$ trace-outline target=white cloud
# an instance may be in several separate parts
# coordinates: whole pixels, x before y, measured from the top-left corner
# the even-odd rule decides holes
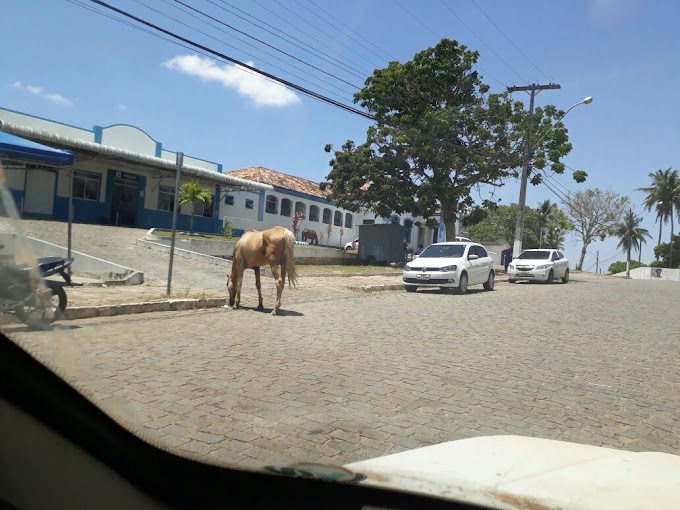
[[[163,63],[164,67],[210,82],[218,82],[227,88],[235,90],[239,94],[252,100],[256,106],[284,107],[300,103],[300,98],[293,92],[284,86],[266,79],[239,66],[221,65],[216,64],[213,60],[195,55],[178,56]],[[248,66],[253,66],[253,62],[247,62]]]
[[[10,85],[10,87],[27,92],[31,94],[46,98],[48,100],[56,104],[69,106],[74,104],[69,100],[60,94],[52,93],[47,93],[43,87],[30,85],[31,84],[24,84],[20,81],[16,81]]]
[[[59,94],[46,94],[47,99],[55,103],[63,105],[72,105],[73,103],[69,100]]]
[[[624,23],[635,17],[641,11],[643,4],[643,0],[591,0],[590,2],[588,15],[591,22],[598,25],[619,25]]]

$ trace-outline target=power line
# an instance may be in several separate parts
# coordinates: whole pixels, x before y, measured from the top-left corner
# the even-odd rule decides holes
[[[384,53],[389,58],[393,60],[397,60],[397,58],[392,55],[388,52],[379,46],[369,40],[360,33],[356,31],[329,12],[321,7],[317,4],[311,0],[306,0],[310,3],[339,23],[346,28],[355,34],[360,37],[365,41]],[[378,55],[373,53],[380,58],[383,58]]]
[[[242,68],[246,69],[277,82],[290,88],[298,91],[308,96],[332,105],[336,107],[361,116],[373,121],[377,120],[375,116],[369,113],[329,98],[311,90],[262,70],[256,68],[205,46],[152,23],[111,5],[101,0],[89,0],[90,2],[101,6],[135,21],[172,37],[192,46],[208,52]]]
[[[303,41],[285,32],[247,12],[235,6],[224,0],[220,0],[222,3],[227,5],[233,9],[244,14],[249,17],[254,19],[261,23],[264,27],[236,13],[225,7],[218,5],[212,0],[207,0],[212,4],[221,9],[275,36],[302,50],[315,56],[337,67],[342,66],[346,72],[354,76],[363,80],[366,76],[360,70],[349,65],[329,55],[325,56]],[[278,32],[284,36],[279,35],[273,31]],[[265,26],[272,29],[271,31]],[[335,64],[331,61],[338,62]]]
[[[531,61],[513,41],[508,37],[494,21],[479,5],[475,0],[471,0],[480,11],[492,24],[503,36],[524,58],[527,62],[531,65],[550,82],[552,82],[551,78],[549,77]]]
[[[224,60],[218,58],[208,53],[196,48],[161,35],[145,28],[97,9],[91,6],[82,3],[88,0],[66,0],[67,2],[100,15],[149,35],[204,56],[224,65]],[[241,71],[258,77],[269,82],[279,84],[277,81],[263,76],[244,68],[240,68]],[[320,89],[334,96],[342,99],[341,96],[316,85]],[[309,84],[311,82],[292,73],[288,73]],[[238,50],[243,51],[226,43],[223,44]],[[273,67],[283,70],[272,64],[267,63]],[[243,52],[247,55],[255,57],[245,52]]]
[[[263,9],[293,28],[299,32],[303,33],[310,39],[325,49],[338,55],[341,55],[337,51],[332,48],[323,41],[315,37],[301,29],[279,14],[261,3],[257,0],[252,0],[254,3]],[[373,72],[365,68],[359,67],[359,71],[365,75],[371,74]],[[290,12],[295,13],[289,9],[285,8]],[[305,20],[297,16],[300,19]],[[308,25],[310,23],[307,21]]]
[[[443,37],[435,32],[432,28],[417,17],[396,0],[392,1],[403,10],[407,14],[416,21],[427,30],[433,34],[439,39],[443,39]],[[500,86],[505,86],[501,81],[491,74],[485,71],[482,67],[475,63],[475,67],[485,75],[497,82]]]
[[[382,60],[382,57],[373,51],[362,43],[358,41],[354,38],[346,34],[339,29],[322,16],[314,12],[310,9],[301,3],[297,0],[294,0],[296,4],[297,4],[311,14],[322,21],[353,42],[359,46],[365,49],[375,56]],[[377,68],[381,65],[373,63]]]
[[[141,0],[134,0],[134,1],[147,8],[180,24],[226,46],[258,60],[267,65],[284,72],[304,82],[314,86],[334,96],[342,99],[352,101],[346,96],[341,96],[311,82],[307,79],[251,53],[232,45],[182,21],[145,3]],[[210,26],[248,46],[262,52],[276,60],[285,64],[301,72],[346,94],[351,94],[351,93],[324,79],[310,74],[305,70],[296,65],[292,64],[277,56],[267,52],[247,41],[241,39],[211,24],[191,13],[187,12],[173,4],[168,0],[162,0],[162,1],[184,13]]]
[[[281,53],[295,60],[324,74],[359,90],[362,88],[320,68],[301,59],[281,49],[247,33],[193,7],[188,5],[181,0],[173,0],[177,3],[228,28],[280,53]]]
[[[396,0],[393,0],[393,2],[418,23],[435,36],[439,39],[442,37],[436,33],[432,28],[417,17],[411,12],[402,5]]]
[[[312,27],[319,32],[320,32],[326,37],[331,39],[339,44],[351,52],[355,53],[355,50],[345,44],[330,34],[322,30],[315,24],[304,18],[284,4],[278,0],[273,1],[297,17],[299,19],[303,21]],[[367,59],[374,67],[380,67],[380,64],[377,64],[373,61]],[[307,9],[310,13],[309,9]]]
[[[448,4],[446,4],[444,0],[439,0],[451,13],[454,16],[489,50],[512,72],[523,82],[527,81],[512,67],[492,48],[478,35],[474,31]]]

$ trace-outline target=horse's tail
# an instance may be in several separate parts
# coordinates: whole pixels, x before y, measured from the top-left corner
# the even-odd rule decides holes
[[[282,256],[282,269],[287,273],[289,288],[292,281],[294,286],[297,286],[297,272],[294,254],[295,236],[290,230],[286,229],[284,235],[285,244]]]

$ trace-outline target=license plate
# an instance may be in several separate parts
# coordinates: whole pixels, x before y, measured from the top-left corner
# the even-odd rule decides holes
[[[517,273],[517,276],[520,277],[526,277],[531,276],[531,273]]]
[[[420,280],[428,280],[430,279],[430,275],[428,274],[420,274],[416,275],[416,278]]]

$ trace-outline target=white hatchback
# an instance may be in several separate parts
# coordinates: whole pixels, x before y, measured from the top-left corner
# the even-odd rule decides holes
[[[568,283],[569,279],[569,267],[568,260],[560,251],[551,249],[532,249],[524,251],[508,265],[507,273],[509,282],[514,283],[519,280],[533,281],[541,281],[547,283],[552,283],[556,277],[561,279],[562,283]]]
[[[486,290],[493,290],[495,275],[492,260],[483,246],[475,243],[467,242],[450,242],[448,243],[438,243],[430,245],[416,258],[405,266],[403,274],[403,287],[408,292],[413,292],[419,287],[430,287],[453,288],[461,294],[467,292],[469,286],[482,284]]]

